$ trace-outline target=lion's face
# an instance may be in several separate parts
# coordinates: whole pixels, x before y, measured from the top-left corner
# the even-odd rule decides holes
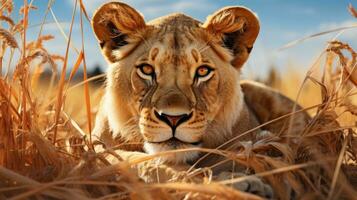
[[[149,47],[143,45],[142,51],[138,50],[138,55],[134,63],[130,65],[132,95],[132,99],[135,99],[135,109],[138,114],[138,125],[141,134],[145,142],[145,149],[149,152],[154,152],[166,150],[201,146],[207,138],[206,130],[208,125],[213,121],[218,112],[227,101],[230,101],[229,96],[236,93],[235,89],[238,78],[238,72],[231,66],[229,62],[222,62],[216,54],[209,48],[204,40],[199,41],[192,35],[196,34],[194,28],[191,30],[180,31],[166,29],[153,30],[158,32],[152,34],[158,36],[147,40]],[[175,28],[184,28],[179,26],[175,26]]]
[[[247,9],[235,7],[226,9],[218,12],[203,25],[190,17],[180,14],[171,15],[146,24],[140,15],[132,8],[122,3],[110,3],[104,5],[98,10],[93,19],[93,26],[102,48],[104,54],[111,64],[108,75],[106,110],[108,114],[109,123],[114,133],[129,140],[139,139],[144,141],[144,149],[149,153],[194,147],[214,147],[228,139],[234,122],[237,120],[242,102],[242,95],[238,84],[239,78],[239,68],[246,60],[252,46],[252,42],[246,42],[247,37],[255,34],[253,43],[257,34],[257,29],[248,34],[241,29],[251,27],[251,18],[256,19],[254,15]],[[198,152],[184,152],[165,158],[177,162],[191,160],[197,158]],[[245,18],[241,17],[242,13],[250,15]],[[236,16],[237,9],[242,9]]]

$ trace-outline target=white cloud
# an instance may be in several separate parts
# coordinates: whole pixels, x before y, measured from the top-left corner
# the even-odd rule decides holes
[[[319,30],[321,31],[325,31],[332,30],[344,27],[353,27],[344,30],[339,37],[340,38],[344,40],[347,40],[352,42],[357,40],[357,24],[356,20],[348,20],[340,22],[335,22],[323,23],[319,26]]]
[[[325,30],[328,29],[335,29],[341,27],[353,26],[353,25],[357,26],[357,24],[356,20],[345,20],[347,21],[337,22],[332,22],[324,23],[320,24],[319,29]]]

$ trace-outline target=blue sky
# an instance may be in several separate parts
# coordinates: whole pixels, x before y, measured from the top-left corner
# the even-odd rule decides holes
[[[328,40],[334,37],[336,33],[329,34],[321,37],[311,39],[283,51],[277,49],[290,42],[315,33],[340,27],[347,26],[357,25],[357,19],[351,17],[347,10],[348,3],[352,3],[357,8],[357,0],[301,0],[297,1],[277,0],[169,0],[126,0],[124,1],[142,13],[147,21],[174,12],[182,12],[202,21],[205,21],[206,16],[225,6],[234,5],[242,5],[250,8],[257,13],[261,21],[261,31],[251,56],[245,68],[244,72],[245,76],[250,77],[257,75],[264,76],[270,66],[274,65],[279,71],[283,73],[285,69],[293,69],[297,71],[305,72],[324,48]],[[107,65],[100,52],[89,23],[85,22],[85,43],[88,68],[92,68],[96,65],[100,65],[105,69]],[[52,7],[53,11],[64,30],[68,35],[72,11],[75,0],[55,0]],[[56,40],[49,42],[46,46],[52,52],[58,54],[64,54],[66,46],[66,41],[56,25],[53,22],[53,18],[50,13],[47,18],[48,23],[44,29],[44,34],[51,34],[55,36]],[[30,26],[33,25],[28,32],[28,36],[31,40],[36,38],[39,30],[38,24],[42,21],[47,5],[47,0],[34,0],[33,4],[39,9],[30,12]],[[348,42],[357,50],[357,28],[347,30],[338,37],[344,42]],[[78,14],[77,16],[73,34],[73,46],[80,49],[81,45],[81,41]],[[107,0],[83,0],[87,8],[89,15],[92,16],[93,11]],[[69,60],[69,67],[74,62],[77,55],[72,47]],[[23,0],[15,0],[15,7],[18,9],[22,4]],[[21,17],[13,15],[16,19]]]

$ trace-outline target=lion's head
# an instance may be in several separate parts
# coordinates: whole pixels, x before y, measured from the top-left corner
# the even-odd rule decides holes
[[[146,23],[141,15],[134,9],[124,3],[114,2],[105,4],[96,11],[92,21],[93,27],[103,53],[110,64],[107,79],[107,89],[104,104],[110,127],[114,134],[131,141],[143,140],[145,152],[152,153],[168,150],[202,146],[210,148],[215,147],[232,137],[232,127],[239,118],[243,103],[243,97],[239,84],[240,69],[248,57],[259,31],[259,23],[256,15],[246,8],[242,7],[226,7],[209,16],[204,24],[188,16],[181,14],[174,14]],[[179,162],[195,159],[199,153],[185,152],[172,157],[167,157],[168,160]]]

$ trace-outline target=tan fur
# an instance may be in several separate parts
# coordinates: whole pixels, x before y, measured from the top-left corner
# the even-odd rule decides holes
[[[259,24],[257,16],[247,8],[239,7],[229,7],[218,11],[208,18],[204,24],[183,14],[174,14],[156,19],[146,24],[140,14],[126,4],[116,2],[103,5],[95,14],[93,20],[93,28],[102,47],[102,52],[109,62],[106,90],[96,121],[94,132],[100,142],[109,147],[124,141],[128,146],[124,150],[153,153],[167,150],[180,149],[198,146],[208,148],[215,148],[234,137],[259,125],[291,112],[294,106],[294,102],[275,91],[259,84],[251,82],[240,83],[240,69],[248,57],[251,49],[259,31]],[[192,113],[191,118],[176,128],[175,136],[181,143],[165,142],[173,137],[171,128],[156,116],[155,111],[159,111],[173,116]],[[182,163],[197,160],[199,152],[189,153],[179,153],[175,156],[162,157],[169,162]],[[214,68],[213,75],[207,80],[194,78],[196,69],[204,64]],[[151,79],[144,79],[136,67],[143,63],[151,64],[155,71],[155,77]],[[287,131],[289,120],[284,120],[262,128],[278,134]],[[298,115],[294,115],[295,119],[291,131],[292,135],[297,126],[305,126],[309,117],[304,113]],[[246,140],[254,141],[258,136],[259,130],[242,137],[236,142]],[[230,50],[223,43],[226,38],[231,39]],[[216,160],[212,159],[200,166],[208,165]]]

